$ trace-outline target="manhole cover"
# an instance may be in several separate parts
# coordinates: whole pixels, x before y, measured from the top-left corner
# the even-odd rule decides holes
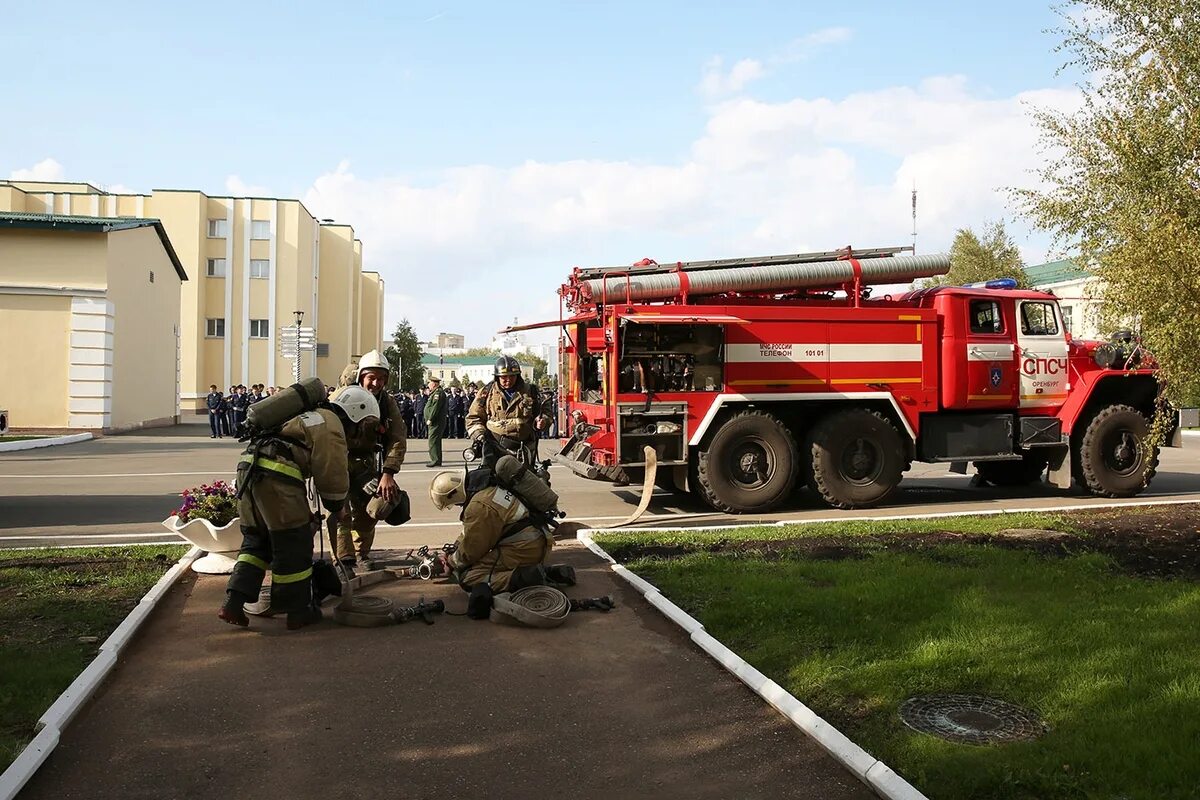
[[[993,743],[1034,739],[1043,734],[1048,728],[1033,711],[996,699],[977,695],[948,694],[912,697],[900,705],[899,714],[903,722],[912,729],[954,742],[979,745]]]

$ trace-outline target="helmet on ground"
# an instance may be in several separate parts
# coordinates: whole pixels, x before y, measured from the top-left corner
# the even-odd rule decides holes
[[[386,358],[377,350],[371,350],[361,356],[359,360],[355,379],[355,383],[361,381],[363,371],[370,369],[379,369],[385,372],[390,372],[390,365]]]
[[[521,373],[520,365],[516,359],[509,356],[501,356],[496,361],[494,369],[494,376],[498,378],[504,376],[515,376],[519,377]]]
[[[356,385],[341,388],[331,396],[329,401],[332,406],[341,410],[350,422],[357,424],[368,418],[379,419],[380,415],[379,405],[375,397],[368,391]]]
[[[459,473],[447,471],[436,475],[430,485],[430,496],[433,503],[439,510],[443,510],[453,505],[461,504],[466,502],[466,493],[463,476]]]

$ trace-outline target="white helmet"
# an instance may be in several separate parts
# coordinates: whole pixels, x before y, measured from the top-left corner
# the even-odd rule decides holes
[[[356,385],[341,388],[332,395],[329,401],[331,405],[339,407],[344,413],[350,422],[357,424],[363,420],[372,417],[379,420],[380,414],[379,406],[376,399],[371,393]]]
[[[456,472],[446,471],[436,475],[430,485],[430,496],[433,503],[439,510],[443,510],[453,505],[461,504],[467,501],[463,475]]]
[[[359,360],[358,368],[355,383],[360,382],[363,371],[369,369],[381,369],[386,372],[390,372],[390,365],[386,358],[377,350],[371,350],[361,356]]]

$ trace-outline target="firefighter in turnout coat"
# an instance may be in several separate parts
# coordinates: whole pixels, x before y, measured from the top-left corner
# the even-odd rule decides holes
[[[538,431],[542,430],[549,421],[538,389],[526,383],[522,377],[519,363],[513,358],[504,356],[497,359],[494,370],[494,380],[486,385],[476,396],[466,417],[467,434],[473,442],[483,438],[485,429],[510,447],[518,444],[529,452],[528,464],[536,460]]]
[[[436,475],[430,487],[430,496],[435,506],[442,510],[454,505],[465,505],[462,516],[463,530],[456,543],[456,550],[448,557],[448,565],[466,590],[479,583],[488,582],[494,592],[513,591],[528,585],[539,585],[546,582],[546,571],[543,565],[553,546],[553,534],[533,523],[528,509],[519,497],[502,487],[491,484],[469,494],[462,473],[444,472]]]
[[[399,500],[399,490],[394,477],[404,463],[407,447],[407,429],[400,409],[396,401],[385,389],[391,367],[381,353],[373,350],[363,355],[357,365],[351,383],[369,391],[376,400],[380,409],[378,425],[361,428],[347,435],[350,515],[343,515],[337,529],[336,558],[348,565],[354,563],[361,569],[371,569],[370,553],[374,538],[377,522],[367,511],[367,505],[376,494],[393,503]],[[363,486],[378,478],[378,486],[374,494],[365,491]],[[377,455],[381,447],[383,457],[380,465]]]
[[[313,519],[304,482],[311,477],[323,508],[336,515],[342,511],[348,491],[346,432],[377,424],[379,412],[375,398],[367,391],[352,387],[327,407],[305,412],[284,423],[275,435],[251,443],[241,457],[238,465],[239,513],[243,542],[227,588],[227,599],[217,615],[224,621],[244,627],[249,624],[243,605],[257,601],[267,569],[272,571],[271,608],[287,614],[288,629],[296,629],[320,620],[321,612],[312,602]]]

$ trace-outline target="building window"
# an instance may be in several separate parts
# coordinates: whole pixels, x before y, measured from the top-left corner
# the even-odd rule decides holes
[[[228,224],[226,219],[218,218],[208,220],[208,232],[207,234],[209,238],[226,238],[228,234]]]
[[[1066,306],[1060,306],[1061,310],[1064,329],[1069,333],[1073,332],[1072,322],[1073,320],[1073,307],[1068,305]]]
[[[316,348],[316,356],[319,358],[325,358],[329,357],[329,343],[317,343]]]
[[[270,274],[270,264],[269,260],[252,259],[250,262],[250,278],[269,278]]]
[[[207,261],[206,275],[209,277],[217,277],[222,278],[226,276],[226,259],[222,258],[209,258]]]
[[[210,338],[223,338],[225,334],[225,322],[224,318],[208,318],[206,321],[206,336]]]
[[[258,220],[251,220],[251,239],[265,240],[270,238],[270,221]]]
[[[264,339],[269,337],[269,319],[251,319],[249,337]]]

